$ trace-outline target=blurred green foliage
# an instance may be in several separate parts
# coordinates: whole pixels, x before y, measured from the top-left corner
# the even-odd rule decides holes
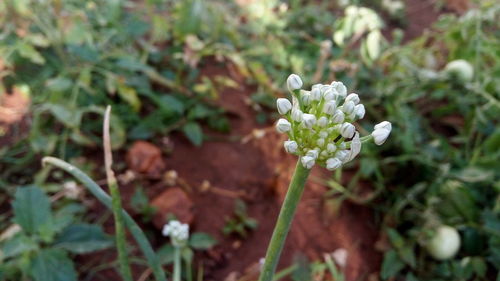
[[[384,146],[367,148],[362,159],[347,168],[352,175],[345,186],[340,172],[330,182],[333,190],[325,194],[326,202],[336,210],[343,199],[371,206],[379,216],[384,236],[389,242],[381,269],[381,279],[428,280],[491,280],[500,276],[500,131],[498,124],[500,116],[499,5],[491,0],[476,1],[474,9],[461,16],[445,15],[420,37],[403,44],[404,32],[396,27],[405,21],[405,13],[398,1],[317,1],[313,2],[266,0],[248,2],[188,0],[104,1],[53,0],[49,1],[8,0],[0,2],[0,92],[11,92],[14,87],[31,97],[31,125],[28,137],[0,149],[0,186],[8,195],[0,195],[0,203],[14,195],[14,187],[20,184],[43,183],[49,172],[45,170],[37,174],[38,166],[34,164],[39,155],[56,155],[79,162],[86,149],[100,145],[101,117],[105,105],[112,104],[115,114],[111,120],[113,145],[118,149],[129,141],[167,135],[174,130],[182,132],[195,146],[204,143],[206,127],[227,132],[230,126],[223,109],[215,105],[221,90],[243,88],[234,76],[212,69],[222,64],[241,77],[252,93],[249,103],[256,111],[256,118],[263,123],[275,118],[265,110],[274,107],[276,97],[285,95],[283,86],[288,73],[296,73],[311,83],[340,80],[359,93],[367,109],[366,120],[390,120],[393,124],[392,135]],[[425,251],[426,242],[441,223],[452,226],[460,232],[462,245],[456,257],[446,261],[434,261]],[[448,62],[459,59],[467,61],[474,70],[473,80],[464,80],[444,70]],[[231,225],[232,230],[244,227],[245,212]],[[347,13],[349,3],[369,7],[361,11]],[[371,132],[373,124],[361,121],[360,128],[365,134]],[[148,206],[140,193],[134,201],[137,208]],[[367,185],[374,190],[367,196],[357,187]],[[371,26],[359,18],[359,14],[369,14]],[[9,217],[0,215],[0,227]],[[191,261],[193,255],[188,253],[185,261]],[[390,23],[382,23],[389,16]]]

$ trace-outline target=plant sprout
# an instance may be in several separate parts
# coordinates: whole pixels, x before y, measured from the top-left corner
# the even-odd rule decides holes
[[[382,145],[388,137],[392,129],[391,123],[387,121],[375,125],[374,130],[369,136],[361,137],[352,123],[364,117],[365,109],[356,93],[347,94],[347,87],[341,82],[335,81],[328,85],[317,84],[312,86],[310,91],[302,90],[303,82],[297,74],[291,74],[287,80],[287,86],[292,95],[292,101],[281,97],[277,101],[278,112],[284,117],[277,121],[276,128],[278,132],[287,134],[289,139],[283,143],[286,151],[299,157],[291,182],[277,221],[266,255],[259,281],[271,281],[273,277],[286,237],[289,231],[294,213],[304,189],[305,183],[312,167],[317,164],[326,168],[331,171],[335,170],[352,160],[360,153],[362,143],[373,140],[377,145]]]

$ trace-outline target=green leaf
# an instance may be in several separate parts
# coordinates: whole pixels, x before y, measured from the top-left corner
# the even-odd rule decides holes
[[[135,112],[139,111],[141,107],[141,102],[135,89],[124,84],[118,84],[118,93],[121,98],[130,105]]]
[[[50,206],[50,200],[39,187],[31,186],[25,187],[17,188],[14,198],[13,206],[14,216],[14,221],[22,227],[24,231],[30,234],[34,234],[39,233],[47,229],[52,223],[52,216]]]
[[[393,277],[395,277],[397,273],[403,269],[405,265],[399,258],[398,254],[394,250],[390,250],[385,254],[384,259],[382,265],[381,273],[381,278],[385,280],[386,279]]]
[[[68,258],[67,254],[64,250],[60,249],[44,249],[37,253],[31,262],[29,273],[35,281],[77,281],[77,274],[76,274],[73,262]]]
[[[174,112],[180,114],[184,113],[185,108],[183,103],[176,98],[170,95],[163,95],[158,99],[159,105],[162,109],[163,110],[165,110],[169,112]]]
[[[23,42],[17,44],[17,52],[18,50],[20,56],[30,60],[33,63],[42,65],[46,63],[44,58],[33,46]]]
[[[2,258],[5,259],[16,256],[23,253],[37,249],[38,245],[30,238],[26,236],[22,235],[18,235],[6,241],[1,249],[0,253],[2,254]]]
[[[88,224],[74,224],[65,229],[57,238],[55,242],[55,246],[62,248],[77,254],[88,253],[94,251],[101,250],[109,247],[113,245],[113,241],[105,234],[100,226]]]
[[[193,122],[189,122],[183,126],[183,131],[186,136],[195,146],[199,146],[202,144],[203,140],[203,133],[201,128],[197,123]]]
[[[82,115],[82,111],[77,109],[71,108],[64,105],[56,104],[46,104],[45,106],[59,122],[70,128],[76,128],[80,126]]]
[[[158,258],[161,264],[163,265],[167,265],[173,262],[174,260],[174,252],[175,250],[173,246],[169,244],[162,246],[157,252]]]
[[[69,90],[73,84],[71,80],[67,78],[63,77],[58,77],[51,79],[46,82],[46,86],[50,91],[57,92],[63,92]]]
[[[202,250],[211,248],[212,247],[217,244],[217,240],[210,235],[206,233],[198,232],[199,233],[195,233],[190,237],[189,241],[189,245],[195,249],[202,249]]]

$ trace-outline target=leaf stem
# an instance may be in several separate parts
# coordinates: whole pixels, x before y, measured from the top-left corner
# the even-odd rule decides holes
[[[296,208],[302,195],[310,170],[303,167],[299,158],[287,193],[278,217],[276,224],[266,255],[259,281],[272,281],[281,253],[295,213]]]

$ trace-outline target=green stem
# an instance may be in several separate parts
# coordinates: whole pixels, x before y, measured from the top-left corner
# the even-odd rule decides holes
[[[142,230],[127,212],[122,209],[122,213],[125,225],[126,225],[136,241],[147,260],[149,265],[152,268],[156,281],[165,281],[167,280],[159,262],[158,258]],[[77,179],[103,204],[110,209],[112,209],[112,198],[96,183],[87,175],[79,169],[72,165],[60,159],[52,157],[44,157],[42,160],[42,165],[51,164],[69,173]]]
[[[181,279],[181,251],[180,247],[175,246],[174,257],[174,264],[173,277],[173,281],[180,281]]]
[[[259,281],[272,281],[283,247],[285,240],[290,228],[295,211],[304,189],[306,181],[311,170],[303,167],[299,158],[287,193],[278,217],[274,231],[269,245],[267,251],[264,264],[262,270]]]
[[[129,281],[133,280],[126,249],[126,235],[122,213],[121,211],[122,209],[120,193],[115,179],[111,181],[108,181],[109,189],[111,194],[112,202],[112,209],[115,220],[115,224],[116,242],[118,254],[118,259],[121,273],[124,280]]]

